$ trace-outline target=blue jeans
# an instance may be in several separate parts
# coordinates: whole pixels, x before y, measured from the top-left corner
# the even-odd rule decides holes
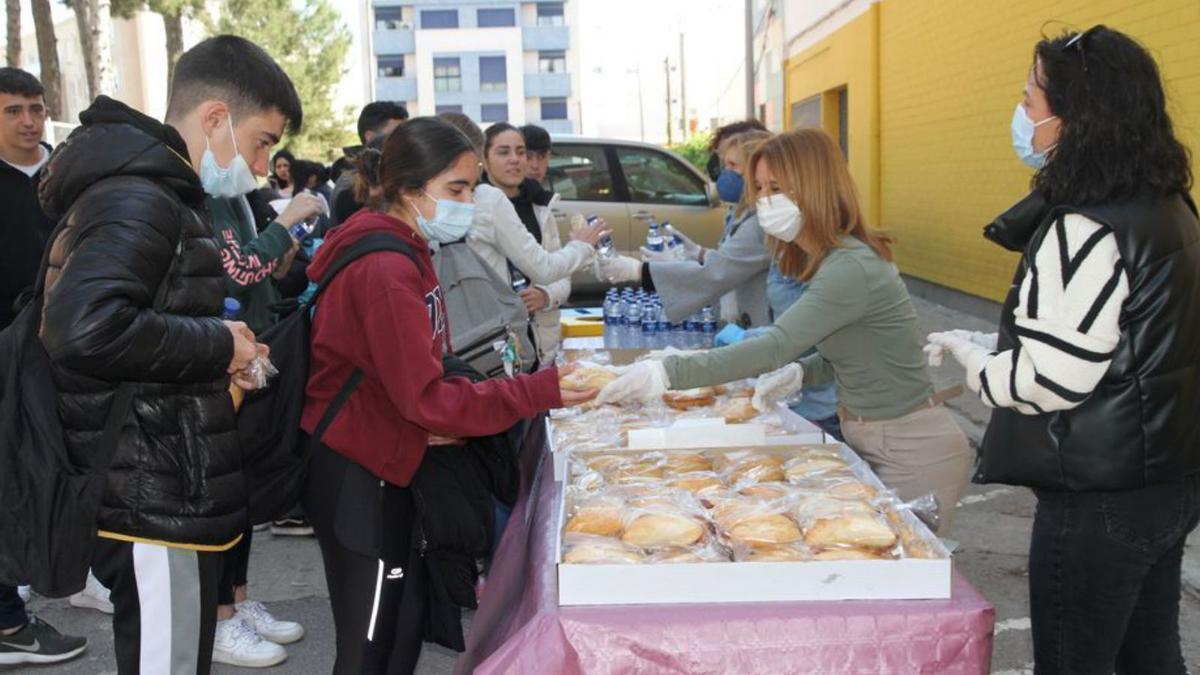
[[[1111,673],[1168,675],[1187,672],[1180,647],[1179,618],[1181,563],[1186,537],[1200,520],[1200,473],[1181,481],[1133,490],[1099,493],[1072,493],[1035,491],[1038,501],[1031,542],[1029,567],[1031,615],[1036,674],[1042,675]]]

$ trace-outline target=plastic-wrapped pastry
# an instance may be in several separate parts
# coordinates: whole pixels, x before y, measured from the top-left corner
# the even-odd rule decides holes
[[[705,533],[704,525],[695,518],[679,513],[657,512],[648,512],[638,516],[628,523],[620,540],[627,544],[647,548],[688,546],[701,540]]]
[[[639,549],[624,544],[617,539],[576,533],[563,535],[563,562],[570,564],[635,564],[645,562],[645,557]]]
[[[729,562],[731,558],[727,550],[714,544],[710,543],[702,546],[676,547],[662,549],[647,556],[646,562],[661,564],[688,564],[712,562]]]
[[[783,514],[767,513],[739,518],[726,519],[722,524],[725,533],[732,541],[753,546],[771,545],[792,543],[801,540],[802,533],[794,521]]]
[[[723,488],[724,484],[714,472],[697,472],[680,475],[673,479],[668,480],[667,484],[670,488],[685,490],[694,494],[701,495]]]
[[[658,480],[663,478],[666,472],[665,466],[661,461],[645,460],[640,460],[620,465],[608,474],[609,480],[615,484],[634,483],[647,480]]]
[[[570,373],[559,378],[559,384],[561,389],[569,391],[585,391],[591,389],[601,389],[619,377],[617,372],[609,368],[596,364],[584,362],[579,362],[575,370]]]
[[[784,467],[786,478],[789,482],[797,483],[809,478],[831,472],[849,473],[849,465],[842,459],[833,457],[807,456],[789,460]]]
[[[702,454],[691,452],[671,452],[666,454],[665,463],[666,470],[670,474],[682,474],[712,471],[713,467],[712,461]]]
[[[843,547],[877,549],[891,548],[896,542],[897,538],[896,534],[888,524],[876,514],[850,513],[845,515],[823,518],[815,521],[805,530],[804,537],[805,542],[815,548],[823,549]]]
[[[725,401],[716,405],[713,411],[715,416],[723,417],[728,424],[744,423],[758,416],[759,412],[752,404],[751,397],[732,397]]]
[[[771,545],[767,546],[756,547],[740,552],[736,559],[740,562],[800,562],[812,559],[812,554],[805,547],[798,545]]]
[[[716,401],[716,393],[712,387],[701,387],[692,389],[676,391],[670,391],[664,394],[662,398],[666,405],[676,410],[689,410],[694,408],[712,406]]]
[[[786,480],[783,468],[783,459],[775,455],[752,455],[742,459],[734,464],[728,478],[729,483],[735,485],[744,482],[777,482]]]
[[[882,554],[876,551],[853,548],[835,548],[819,551],[813,555],[813,559],[825,561],[866,560],[889,560],[894,558]]]
[[[602,536],[616,537],[620,535],[624,526],[624,509],[620,500],[609,497],[602,497],[581,502],[574,510],[574,514],[567,521],[564,530],[569,533],[574,532]]]

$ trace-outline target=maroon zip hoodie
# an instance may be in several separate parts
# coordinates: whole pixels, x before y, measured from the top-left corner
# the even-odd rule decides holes
[[[501,433],[519,420],[562,405],[556,367],[530,375],[473,383],[463,377],[444,380],[441,358],[449,343],[443,297],[426,244],[408,225],[387,215],[363,209],[332,232],[321,247],[307,272],[311,280],[321,279],[339,253],[365,235],[382,232],[395,235],[413,247],[419,264],[399,252],[374,252],[346,267],[319,298],[313,321],[311,366],[301,427],[311,434],[334,396],[356,367],[364,372],[364,379],[328,428],[323,443],[390,483],[407,487],[422,460],[430,434],[460,439]]]

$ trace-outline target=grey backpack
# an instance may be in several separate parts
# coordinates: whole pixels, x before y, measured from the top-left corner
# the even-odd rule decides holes
[[[454,354],[488,378],[505,375],[505,353],[511,350],[510,357],[515,357],[513,372],[530,372],[537,357],[529,332],[529,316],[524,304],[508,282],[487,265],[483,260],[464,240],[441,245],[433,257],[434,268],[444,294]]]

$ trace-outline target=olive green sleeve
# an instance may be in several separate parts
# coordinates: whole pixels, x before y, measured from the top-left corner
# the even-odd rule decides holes
[[[804,370],[804,382],[805,386],[826,384],[835,380],[835,375],[832,365],[822,356],[818,353],[804,358],[799,361]]]
[[[804,353],[836,331],[861,319],[867,308],[867,275],[860,262],[840,250],[832,252],[822,264],[802,297],[787,310],[762,334],[733,345],[693,355],[668,357],[664,363],[672,389],[686,389],[728,382],[755,376],[774,370],[796,360]]]

